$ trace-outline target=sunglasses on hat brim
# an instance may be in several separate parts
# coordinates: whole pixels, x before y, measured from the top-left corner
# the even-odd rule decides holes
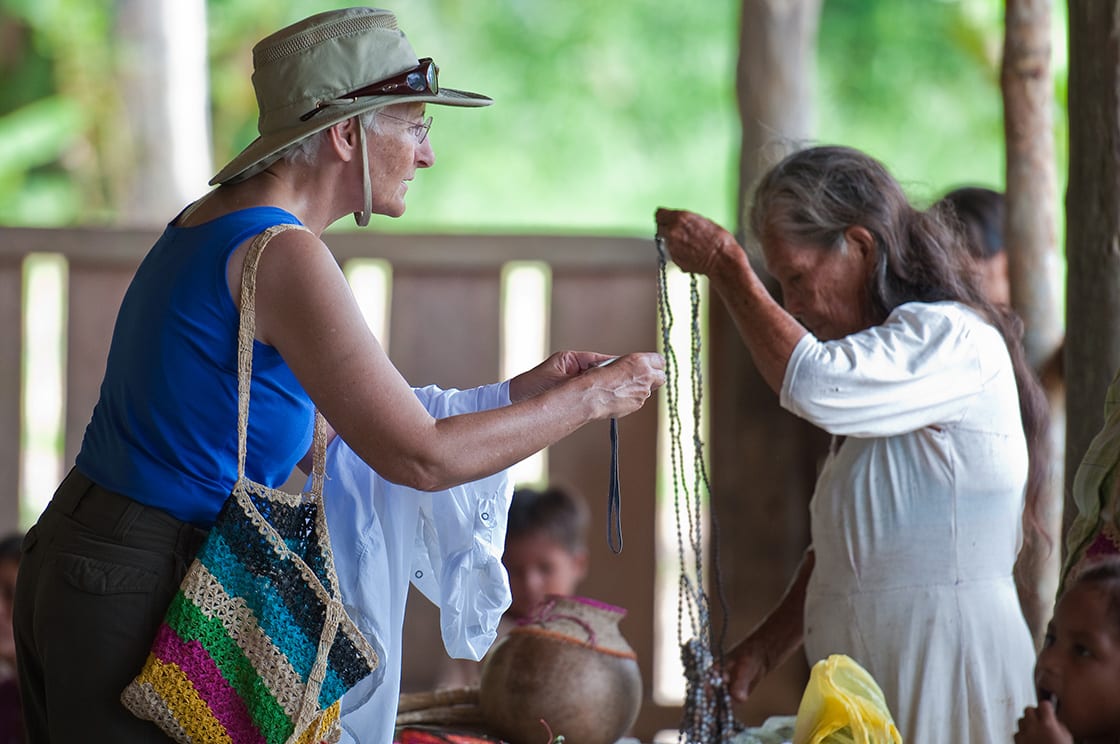
[[[435,95],[439,93],[438,76],[438,67],[431,58],[421,58],[416,67],[389,78],[367,85],[345,94],[336,99],[328,101],[321,101],[312,109],[300,116],[300,121],[307,121],[322,110],[331,106],[350,103],[361,97],[388,95]]]

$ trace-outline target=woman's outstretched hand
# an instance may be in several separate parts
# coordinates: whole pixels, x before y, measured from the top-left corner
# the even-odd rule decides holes
[[[665,380],[663,356],[653,352],[639,352],[616,357],[596,352],[576,351],[555,352],[538,366],[510,380],[510,398],[513,403],[530,398],[577,379],[590,384],[588,391],[592,397],[598,414],[594,418],[620,417],[636,411]]]
[[[581,377],[593,383],[591,391],[602,409],[598,418],[621,417],[638,410],[652,394],[657,389],[665,383],[664,359],[660,354],[652,352],[637,352],[621,356],[607,364],[600,364],[581,373]]]
[[[578,351],[562,351],[554,353],[535,367],[510,379],[510,394],[511,402],[516,402],[536,396],[588,370],[613,358],[609,355],[596,352]]]
[[[733,235],[717,224],[698,214],[688,211],[660,208],[656,211],[657,235],[663,240],[671,258],[683,271],[710,276],[717,267],[723,256],[730,251],[742,251]]]

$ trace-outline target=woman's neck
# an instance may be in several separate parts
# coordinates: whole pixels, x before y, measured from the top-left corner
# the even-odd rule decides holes
[[[244,181],[220,186],[206,194],[185,211],[176,224],[180,227],[190,227],[205,223],[230,213],[253,207],[268,206],[284,209],[292,214],[317,235],[321,235],[328,225],[349,212],[332,213],[331,206],[333,199],[330,185],[314,171],[302,168],[299,174],[290,169],[274,166]]]

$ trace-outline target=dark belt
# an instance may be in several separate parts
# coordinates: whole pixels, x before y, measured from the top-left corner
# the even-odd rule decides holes
[[[193,556],[206,538],[208,531],[178,519],[164,510],[143,504],[128,497],[106,489],[91,480],[75,468],[71,470],[55,494],[51,506],[62,511],[90,530],[118,541],[124,541],[134,526],[142,526],[147,535],[161,541],[181,555]]]

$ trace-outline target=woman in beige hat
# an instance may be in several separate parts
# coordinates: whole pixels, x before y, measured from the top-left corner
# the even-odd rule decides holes
[[[418,58],[388,10],[354,8],[315,15],[266,38],[254,48],[254,84],[259,106],[259,137],[213,178],[217,187],[174,219],[140,266],[119,311],[100,396],[74,467],[26,540],[16,604],[16,632],[29,742],[166,741],[153,725],[132,717],[119,703],[120,693],[142,666],[157,626],[193,554],[237,480],[237,337],[243,261],[253,237],[280,223],[303,226],[276,234],[260,261],[256,282],[256,327],[246,473],[255,482],[279,487],[309,449],[314,408],[363,460],[389,480],[428,491],[492,474],[568,435],[590,421],[627,415],[639,408],[664,380],[660,355],[635,352],[603,367],[608,355],[565,351],[506,383],[509,404],[493,410],[441,419],[429,416],[369,330],[339,266],[320,236],[329,225],[352,212],[361,226],[375,213],[395,217],[404,213],[407,188],[417,170],[434,164],[426,105],[483,106],[492,102],[482,95],[440,88],[435,62]]]

